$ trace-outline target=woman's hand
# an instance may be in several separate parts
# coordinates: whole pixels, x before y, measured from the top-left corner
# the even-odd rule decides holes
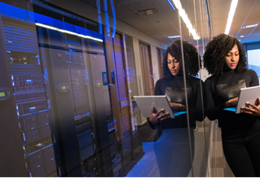
[[[158,123],[163,120],[167,118],[170,118],[170,114],[163,109],[158,112],[156,108],[154,107],[152,107],[150,117],[149,119],[151,123],[156,124],[154,123]]]
[[[171,107],[174,111],[185,111],[186,109],[185,105],[179,103],[169,102],[169,103]]]
[[[242,113],[246,113],[254,116],[260,116],[260,98],[257,98],[255,102],[255,105],[251,103],[248,102],[244,105],[246,106],[241,107],[241,111]],[[250,107],[251,105],[251,109]]]
[[[225,107],[231,107],[237,105],[238,101],[238,97],[231,99],[227,101],[226,101],[225,105],[227,106]]]

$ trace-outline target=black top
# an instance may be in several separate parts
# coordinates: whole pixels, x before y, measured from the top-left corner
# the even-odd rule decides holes
[[[205,82],[205,91],[206,101],[205,105],[207,110],[207,117],[211,120],[219,119],[219,127],[242,127],[247,125],[251,125],[255,120],[257,118],[247,114],[236,114],[231,111],[227,111],[223,110],[225,107],[225,102],[231,99],[239,96],[240,88],[247,87],[255,86],[259,85],[258,77],[255,71],[249,69],[244,72],[237,73],[233,70],[223,73],[223,75],[216,76],[214,75],[208,78]]]
[[[163,78],[158,80],[155,87],[155,95],[166,95],[169,101],[171,102],[180,103],[186,105],[185,102],[185,98],[184,79],[183,77],[175,76],[170,79]],[[190,122],[190,127],[196,127],[195,122],[196,120],[201,121],[203,120],[202,107],[201,97],[200,82],[200,80],[203,85],[203,82],[199,79],[189,76],[188,76],[186,82],[187,80],[187,86],[188,102],[189,106]],[[174,128],[187,127],[187,114],[184,114],[177,116],[173,119],[171,118],[163,120],[159,125],[162,128]],[[155,128],[154,127],[154,125],[150,123],[151,127]]]

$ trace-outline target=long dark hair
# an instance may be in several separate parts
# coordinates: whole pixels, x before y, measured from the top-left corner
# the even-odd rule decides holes
[[[206,50],[203,57],[204,65],[207,70],[208,70],[209,74],[218,75],[223,74],[224,67],[225,63],[225,57],[234,46],[237,45],[239,52],[239,61],[237,66],[235,70],[235,72],[241,72],[247,69],[247,62],[244,49],[242,44],[240,43],[238,39],[229,35],[223,34],[217,35],[219,36],[214,37],[212,41],[210,41],[206,47]]]
[[[183,48],[185,64],[185,70],[186,74],[193,76],[196,76],[201,66],[200,67],[201,61],[201,59],[195,47],[191,44],[186,41],[183,41]],[[169,54],[175,58],[178,61],[182,63],[181,45],[181,41],[179,40],[176,41],[168,47],[164,55],[163,62],[163,69],[164,77],[168,79],[170,79],[173,77],[168,67],[167,60],[167,58],[168,54]]]

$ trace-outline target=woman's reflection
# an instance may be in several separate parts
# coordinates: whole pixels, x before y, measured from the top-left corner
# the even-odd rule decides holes
[[[153,106],[149,120],[150,126],[157,131],[156,137],[161,137],[154,145],[154,149],[160,173],[160,176],[187,176],[191,168],[190,152],[189,145],[189,140],[187,128],[188,127],[186,113],[187,106],[185,100],[184,76],[183,75],[184,71],[182,65],[181,41],[179,40],[168,47],[164,56],[163,65],[164,78],[157,81],[155,89],[155,95],[166,95],[172,108],[176,117],[174,118],[169,118],[169,113],[165,112],[164,110],[158,111]],[[191,131],[192,153],[194,149],[194,138],[193,129],[196,125],[195,120],[201,121],[203,120],[201,96],[201,80],[195,77],[198,72],[200,67],[199,63],[200,59],[195,47],[187,42],[183,41],[183,52],[185,64],[185,68],[187,89],[189,112],[190,119],[189,124]]]

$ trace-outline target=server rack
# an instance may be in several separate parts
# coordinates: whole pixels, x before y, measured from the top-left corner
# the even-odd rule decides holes
[[[55,120],[58,133],[57,138],[59,152],[64,154],[60,155],[61,175],[69,175],[70,170],[75,170],[71,174],[75,176],[108,176],[119,175],[113,173],[114,168],[120,170],[118,145],[115,135],[115,121],[112,113],[109,92],[109,88],[105,81],[107,76],[103,74],[107,73],[106,62],[101,48],[97,49],[90,40],[86,40],[72,35],[67,35],[56,31],[43,28],[38,29],[40,43],[41,55],[45,62],[46,69],[48,70],[49,78],[49,95],[52,99],[50,100],[51,106],[56,109],[53,112],[53,117]],[[68,146],[73,142],[73,150],[64,151]],[[72,165],[69,157],[73,154],[74,165]],[[115,165],[112,164],[112,160],[116,161]],[[70,138],[65,134],[70,133]],[[66,96],[66,100],[60,100]],[[63,164],[67,162],[71,165]]]
[[[129,90],[127,83],[126,66],[126,61],[124,57],[123,35],[117,31],[114,38],[112,38],[107,35],[105,38],[105,45],[106,57],[108,61],[108,67],[111,72],[110,80],[110,84],[114,87],[113,92],[111,92],[112,103],[116,125],[117,128],[115,133],[117,142],[118,142],[120,153],[114,163],[116,165],[120,165],[120,169],[118,171],[114,169],[118,176],[125,176],[140,159],[143,155],[143,153],[139,134],[134,134],[139,131],[132,133],[132,127],[131,120],[134,120],[133,116],[131,116],[130,111]]]
[[[57,168],[55,160],[54,148],[55,142],[52,133],[52,123],[50,117],[50,109],[48,102],[44,80],[42,76],[43,72],[41,66],[41,61],[39,57],[38,43],[34,25],[24,22],[8,18],[2,17],[3,21],[1,25],[3,27],[4,43],[0,45],[5,47],[7,51],[3,51],[7,57],[1,60],[1,67],[4,62],[9,62],[8,68],[9,70],[5,75],[11,79],[11,86],[8,87],[13,98],[14,104],[13,106],[9,105],[3,107],[6,111],[11,110],[12,106],[16,109],[15,115],[17,127],[19,127],[21,142],[16,142],[17,146],[23,153],[17,157],[23,156],[26,170],[26,176],[57,176]],[[15,131],[15,127],[9,129]]]
[[[87,77],[88,75],[85,69],[80,38],[74,39],[70,36],[66,36],[58,31],[45,29],[46,28],[39,28],[38,30],[40,41],[41,54],[46,62],[45,64],[46,68],[49,72],[49,91],[52,98],[50,103],[56,109],[53,112],[53,116],[55,120],[57,129],[57,142],[59,142],[59,148],[62,155],[60,156],[61,170],[61,175],[68,176],[93,176],[97,174],[95,171],[96,167],[96,158],[93,156],[95,151],[95,143],[94,139],[95,135],[93,130],[94,124],[92,121],[88,93],[88,84]]]
[[[112,109],[111,96],[111,92],[115,89],[109,82],[109,69],[107,65],[107,61],[104,50],[104,44],[102,43],[91,40],[86,40],[86,44],[85,48],[87,51],[86,57],[90,67],[89,73],[92,80],[93,86],[93,98],[95,102],[94,104],[96,109],[95,115],[97,131],[97,136],[99,141],[97,144],[97,157],[99,157],[100,163],[98,167],[100,171],[100,176],[117,176],[119,171],[122,169],[121,165],[118,160],[120,160],[121,157],[119,148],[119,144],[116,138],[115,134],[116,126],[116,121]]]
[[[16,142],[21,144],[23,149],[21,153],[17,152],[17,159],[20,157],[24,166],[18,166],[21,171],[25,170],[25,174],[21,173],[17,175],[34,176],[122,176],[135,165],[128,162],[134,159],[132,156],[131,129],[129,114],[127,110],[128,102],[126,97],[119,103],[121,108],[127,109],[122,114],[128,117],[120,120],[116,119],[115,114],[116,110],[112,113],[111,92],[119,92],[119,85],[114,85],[119,78],[124,79],[124,73],[119,73],[116,71],[123,70],[124,66],[117,66],[116,62],[112,65],[116,72],[110,72],[111,68],[107,66],[108,61],[105,51],[105,47],[103,43],[93,41],[62,34],[60,32],[43,28],[38,28],[38,41],[34,24],[9,19],[4,21],[6,25],[12,26],[12,28],[6,28],[5,34],[13,33],[17,34],[14,38],[22,37],[23,41],[18,44],[12,42],[17,39],[6,38],[3,40],[7,48],[6,59],[9,63],[10,75],[5,72],[4,76],[9,76],[10,82],[9,87],[1,88],[0,95],[1,99],[12,98],[12,84],[15,91],[14,94],[17,99],[13,101],[13,106],[5,105],[3,112],[8,108],[12,108],[16,109],[20,119],[16,123],[21,134],[20,141]],[[25,152],[26,158],[24,161],[23,152]],[[2,60],[0,64],[5,64]],[[14,23],[8,24],[8,21]]]

